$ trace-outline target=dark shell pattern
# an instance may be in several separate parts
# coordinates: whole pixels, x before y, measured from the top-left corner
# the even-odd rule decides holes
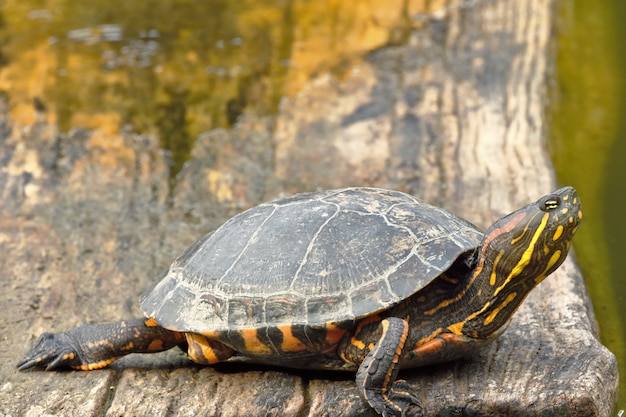
[[[442,209],[429,205],[401,192],[370,188],[349,188],[345,189],[301,194],[259,205],[233,217],[214,232],[203,237],[187,249],[172,265],[162,279],[142,296],[141,305],[147,316],[155,318],[163,327],[184,332],[223,331],[227,330],[297,324],[313,326],[358,319],[389,308],[417,292],[446,269],[461,255],[477,247],[484,234],[468,222]]]

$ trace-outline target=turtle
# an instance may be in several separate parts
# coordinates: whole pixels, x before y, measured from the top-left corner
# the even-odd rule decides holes
[[[582,218],[581,203],[574,187],[563,187],[495,221],[486,232],[458,216],[402,192],[376,188],[356,187],[292,195],[253,207],[237,215],[187,248],[160,278],[139,297],[145,317],[108,324],[89,324],[61,333],[43,333],[17,366],[21,370],[40,367],[50,371],[64,366],[86,371],[105,367],[124,354],[159,352],[178,346],[185,350],[192,361],[204,366],[238,360],[284,367],[356,372],[355,383],[360,397],[382,416],[401,416],[421,410],[420,400],[410,383],[397,378],[400,368],[413,368],[460,358],[489,343],[504,332],[512,316],[530,291],[563,263]]]

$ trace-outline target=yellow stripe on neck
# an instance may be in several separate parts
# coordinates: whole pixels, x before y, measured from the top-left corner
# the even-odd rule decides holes
[[[492,323],[494,319],[495,319],[502,309],[503,309],[516,298],[517,294],[517,293],[513,292],[508,295],[506,299],[491,312],[485,319],[483,324],[486,326]]]
[[[498,263],[504,254],[504,251],[499,251],[499,252],[495,259],[492,267],[492,271],[490,275],[490,282],[489,282],[492,287],[496,285],[497,281],[497,277],[496,270]]]
[[[528,246],[522,255],[519,261],[515,266],[507,277],[504,283],[499,287],[498,287],[494,293],[494,296],[498,295],[499,292],[508,285],[510,281],[521,273],[526,267],[529,263],[533,254],[535,245],[546,226],[549,217],[549,213],[545,213],[542,218],[541,223],[537,228]]]

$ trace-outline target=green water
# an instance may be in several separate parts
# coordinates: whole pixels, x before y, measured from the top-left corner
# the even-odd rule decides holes
[[[109,0],[77,1],[4,0],[0,22],[1,68],[0,88],[10,93],[14,118],[25,124],[31,123],[32,101],[64,131],[76,126],[116,132],[124,125],[139,133],[156,133],[161,138],[163,147],[171,151],[174,174],[186,161],[197,134],[213,128],[228,127],[246,110],[261,114],[273,113],[281,95],[291,47],[291,25],[281,25],[292,12],[292,1],[266,0],[261,2],[217,0],[193,2],[178,0],[113,1]]]
[[[557,65],[557,80],[551,114],[553,122],[551,149],[559,181],[564,184],[572,184],[577,187],[584,205],[584,224],[574,242],[578,262],[583,272],[593,302],[602,342],[617,356],[621,378],[618,410],[626,408],[626,349],[625,345],[626,299],[626,120],[626,83],[622,80],[626,74],[626,2],[619,0],[574,0],[559,2]]]
[[[0,94],[8,96],[14,121],[28,126],[42,117],[66,130],[76,125],[115,134],[121,129],[158,134],[163,147],[171,152],[174,173],[187,160],[196,135],[216,127],[229,128],[238,118],[249,112],[262,115],[275,112],[281,97],[294,94],[315,75],[330,70],[340,77],[365,53],[395,40],[408,15],[424,11],[419,7],[442,7],[438,2],[403,1],[382,2],[300,1],[295,0],[229,1],[146,0],[131,2],[108,0],[3,0],[0,4]],[[626,130],[626,87],[622,81],[626,72],[626,0],[559,0],[555,42],[557,79],[548,113],[552,121],[550,147],[560,183],[575,185],[583,199],[585,218],[574,247],[594,304],[603,342],[618,356],[621,374],[626,375],[625,325],[626,321]],[[618,408],[626,408],[626,376],[620,387],[621,398]]]

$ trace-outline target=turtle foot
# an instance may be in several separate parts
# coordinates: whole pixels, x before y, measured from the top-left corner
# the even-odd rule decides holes
[[[76,351],[71,345],[67,336],[63,333],[43,333],[34,345],[22,359],[17,364],[18,370],[25,370],[31,368],[43,368],[46,370],[53,370],[64,367],[80,366],[80,360]]]
[[[391,405],[393,406],[384,410],[381,414],[386,417],[422,417],[423,415],[422,409],[420,402],[411,385],[404,380],[397,380],[392,385],[387,395],[388,401],[387,405]]]

